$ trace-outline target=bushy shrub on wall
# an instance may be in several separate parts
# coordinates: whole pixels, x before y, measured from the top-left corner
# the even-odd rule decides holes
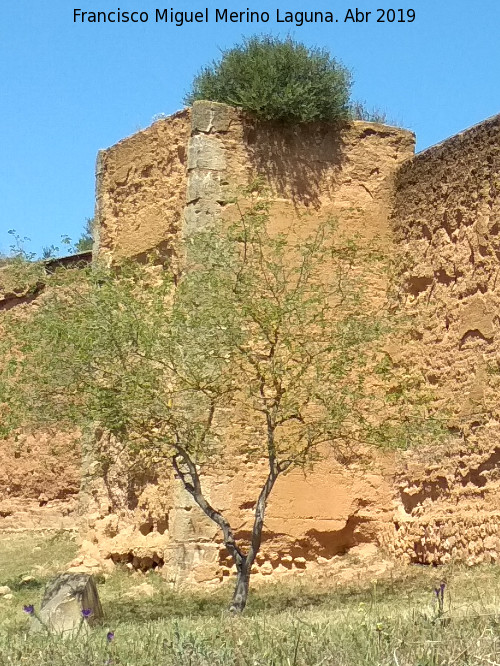
[[[284,40],[268,36],[248,38],[241,44],[223,52],[221,59],[204,68],[195,78],[191,89],[184,101],[189,105],[198,100],[216,101],[243,108],[262,120],[295,123],[318,121],[333,121],[348,118],[351,80],[350,72],[324,50],[308,47],[289,38]]]

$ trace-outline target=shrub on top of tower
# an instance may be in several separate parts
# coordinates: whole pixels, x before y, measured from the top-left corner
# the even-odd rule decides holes
[[[326,50],[309,47],[290,38],[281,39],[270,36],[254,36],[223,52],[221,59],[204,68],[194,79],[191,90],[183,100],[189,105],[198,100],[208,100],[240,107],[262,120],[295,123],[344,120],[349,117],[349,105],[351,78],[349,70],[331,56]]]

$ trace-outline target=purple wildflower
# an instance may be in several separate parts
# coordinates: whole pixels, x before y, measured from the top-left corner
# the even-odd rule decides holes
[[[443,581],[438,588],[437,586],[435,589],[435,593],[438,600],[442,600],[444,597],[444,593],[446,586],[446,585]]]
[[[109,644],[112,640],[113,640],[115,635],[114,632],[110,631],[107,634],[106,638]]]
[[[436,595],[438,607],[438,612],[441,616],[444,612],[444,595],[446,586],[447,585],[443,582],[442,581],[438,588],[437,586],[434,591]]]
[[[23,607],[23,611],[29,615],[31,616],[34,615],[35,611],[34,606],[32,605],[26,605]]]
[[[92,610],[90,609],[82,609],[81,613],[83,618],[86,619],[88,619],[92,614]]]

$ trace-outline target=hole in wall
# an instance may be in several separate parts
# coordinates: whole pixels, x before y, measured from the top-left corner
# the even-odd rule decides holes
[[[476,342],[485,342],[490,345],[493,339],[492,337],[486,337],[481,331],[477,329],[473,329],[466,332],[463,336],[459,344],[459,350],[462,350],[466,345],[470,345]]]
[[[168,517],[163,518],[165,519],[161,519],[157,521],[157,531],[158,533],[163,535],[168,529]]]
[[[415,296],[427,290],[432,284],[434,278],[428,277],[418,277],[416,276],[409,279],[407,289],[410,295]]]
[[[146,536],[147,535],[153,531],[153,523],[151,522],[147,522],[140,525],[139,530],[140,531],[142,535]]]
[[[434,502],[444,495],[448,494],[450,490],[448,482],[446,478],[442,476],[438,476],[435,480],[428,481],[420,486],[418,492],[412,493],[401,492],[401,499],[404,509],[407,514],[410,514],[427,499],[429,499]]]
[[[447,286],[454,282],[454,278],[450,276],[442,269],[441,269],[435,273],[435,277],[438,283],[443,284]]]

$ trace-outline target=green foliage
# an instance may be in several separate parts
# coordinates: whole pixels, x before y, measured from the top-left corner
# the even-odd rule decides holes
[[[237,218],[218,233],[209,228],[186,239],[184,277],[175,286],[167,266],[126,262],[117,270],[87,268],[77,272],[61,269],[50,275],[45,297],[29,319],[5,314],[0,349],[7,361],[0,370],[0,413],[5,431],[21,426],[98,429],[114,436],[134,461],[150,469],[167,460],[201,508],[223,531],[224,541],[247,588],[251,566],[259,550],[266,503],[278,476],[297,466],[307,469],[327,451],[342,462],[362,456],[367,443],[388,446],[406,446],[413,441],[426,444],[436,436],[436,429],[429,426],[427,398],[421,388],[421,380],[383,360],[382,344],[394,325],[395,316],[383,303],[376,306],[370,296],[370,278],[383,269],[379,253],[343,236],[334,221],[326,220],[312,231],[299,222],[281,233],[269,233],[269,203],[261,191],[249,188]],[[228,521],[205,499],[199,471],[231,469],[241,458],[267,462],[268,475],[257,502],[250,546],[238,546]],[[106,448],[94,451],[105,467],[112,464],[116,451]],[[241,611],[246,600],[245,592],[234,608]]]
[[[60,253],[60,247],[52,244],[49,246],[44,246],[42,250],[41,261],[48,261],[57,257]],[[66,234],[62,234],[60,242],[61,244],[67,247],[66,254],[70,250],[71,242],[72,244],[71,238]]]
[[[61,248],[52,244],[42,248],[41,257],[37,257],[36,253],[26,249],[30,239],[26,237],[22,237],[14,230],[8,230],[13,239],[8,255],[0,255],[0,292],[15,294],[22,296],[33,294],[41,289],[47,281],[47,266],[52,259],[56,259],[61,253]],[[60,245],[66,247],[64,254],[76,252],[85,252],[93,249],[92,230],[93,220],[87,219],[85,230],[78,242],[73,247],[70,237],[65,234],[61,236]]]
[[[387,114],[379,109],[374,108],[370,110],[364,103],[358,102],[351,104],[349,112],[350,116],[353,120],[360,120],[368,122],[373,122],[383,124],[387,124]]]
[[[197,464],[215,463],[227,449],[227,436],[215,415],[228,413],[247,435],[239,440],[244,453],[258,458],[271,456],[277,466],[309,465],[324,442],[335,442],[339,450],[349,441],[409,444],[410,439],[428,439],[427,400],[423,400],[418,378],[402,375],[387,359],[378,365],[374,355],[395,319],[384,310],[373,312],[365,293],[370,275],[381,268],[377,253],[361,250],[354,239],[343,238],[331,220],[320,225],[311,235],[298,228],[272,237],[268,231],[269,212],[267,200],[256,196],[252,205],[222,234],[202,231],[190,239],[188,247],[189,266],[181,283],[175,289],[169,271],[160,266],[125,263],[118,273],[90,267],[74,271],[61,269],[44,278],[51,287],[31,319],[5,316],[3,351],[19,349],[4,368],[0,380],[5,407],[4,430],[22,425],[84,427],[96,422],[140,453],[159,458],[172,455],[178,441]],[[34,266],[28,261],[18,267],[26,280]],[[387,417],[382,424],[378,416],[385,408]]]
[[[43,285],[45,277],[45,270],[41,262],[27,262],[21,258],[17,257],[9,257],[9,259],[0,270],[0,292],[7,294],[15,294],[22,296],[33,294]]]
[[[136,450],[160,457],[171,455],[178,440],[197,464],[210,462],[224,454],[227,445],[214,413],[231,411],[231,421],[250,434],[239,443],[245,452],[258,458],[269,455],[269,423],[272,428],[272,457],[285,467],[310,463],[322,443],[370,431],[369,412],[380,408],[361,379],[370,360],[370,346],[389,329],[386,313],[372,313],[365,294],[366,283],[358,268],[367,258],[352,239],[341,238],[335,223],[325,222],[306,238],[298,232],[271,236],[267,230],[269,214],[267,201],[259,198],[223,235],[200,231],[189,243],[190,268],[175,291],[169,271],[152,265],[124,264],[118,273],[90,268],[71,273],[63,269],[49,277],[52,287],[31,319],[6,321],[5,345],[20,351],[19,358],[11,359],[1,385],[8,396],[9,414],[16,424],[82,426],[97,422]]]
[[[35,254],[27,251],[25,247],[28,238],[22,238],[13,230],[9,230],[9,234],[13,237],[13,242],[10,248],[10,254],[0,258],[0,292],[6,294],[16,294],[20,296],[29,295],[34,293],[43,285],[45,277],[45,266],[40,262],[35,260]]]
[[[342,120],[348,117],[349,94],[351,82],[350,72],[324,50],[310,48],[290,38],[284,40],[269,36],[247,38],[243,43],[223,52],[221,59],[202,70],[193,83],[192,89],[184,100],[188,105],[197,100],[209,100],[241,107],[263,120],[293,123]]]
[[[87,252],[92,250],[93,244],[93,236],[94,218],[87,218],[84,230],[79,239],[75,244],[74,248],[76,252]]]

